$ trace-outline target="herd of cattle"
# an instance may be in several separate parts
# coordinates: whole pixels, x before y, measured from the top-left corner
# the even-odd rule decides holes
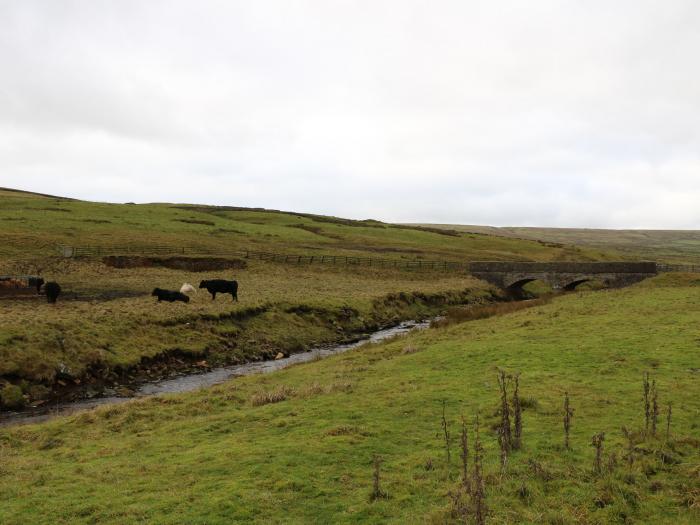
[[[32,278],[26,279],[18,278],[4,277],[0,279],[0,289],[12,291],[15,290],[23,290],[29,287],[36,288],[37,294],[40,294],[42,287],[49,303],[56,303],[56,301],[61,292],[61,288],[59,284],[53,281],[45,282],[43,278]]]
[[[28,286],[36,287],[37,294],[40,294],[43,287],[48,303],[55,304],[61,292],[61,287],[58,283],[51,281],[46,283],[43,278],[20,279],[6,278],[0,279],[0,288],[13,289],[27,289]],[[212,295],[212,300],[215,300],[217,293],[222,294],[231,294],[233,301],[238,301],[238,284],[236,280],[212,279],[214,280],[202,280],[198,288],[205,289]],[[151,295],[158,298],[158,302],[163,301],[171,302],[180,301],[185,303],[189,302],[190,298],[187,294],[194,293],[198,291],[191,285],[185,282],[179,291],[155,288]]]
[[[202,280],[199,285],[199,289],[206,288],[212,296],[212,300],[216,300],[216,293],[227,294],[231,294],[233,301],[238,301],[238,284],[236,280],[229,281],[220,279]],[[185,282],[179,291],[155,288],[151,295],[158,298],[158,302],[163,301],[173,302],[178,301],[187,303],[190,299],[188,293],[196,293],[196,289],[191,285]]]

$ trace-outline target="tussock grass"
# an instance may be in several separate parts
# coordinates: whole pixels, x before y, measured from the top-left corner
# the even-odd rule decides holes
[[[412,344],[409,344],[405,346],[401,352],[402,355],[408,355],[416,353],[421,351],[421,349],[416,346]]]
[[[481,429],[483,496],[481,503],[486,523],[696,523],[700,517],[697,495],[700,448],[696,427],[700,404],[697,380],[697,286],[635,286],[610,292],[565,296],[533,308],[420,333],[265,376],[250,376],[198,393],[136,401],[34,426],[0,429],[2,472],[0,479],[0,522],[5,523],[77,523],[268,522],[390,522],[449,523],[454,509],[451,496],[462,483],[461,413],[469,433],[469,472],[474,468],[476,413],[483,413]],[[496,368],[520,372],[523,437],[521,449],[509,452],[506,474],[500,475],[498,437],[489,425],[499,419],[489,414],[500,404]],[[660,426],[656,436],[645,435],[642,377],[650,358],[659,358],[659,367],[653,371],[660,403],[674,403],[670,440]],[[563,392],[568,392],[575,412],[570,429],[570,451],[563,448]],[[441,418],[443,399],[455,453],[448,467]],[[371,501],[375,454],[382,458],[379,489],[392,496]],[[253,395],[286,392],[285,401],[252,406]],[[590,436],[605,432],[599,474],[594,474],[596,451]],[[628,443],[620,427],[634,433],[632,466],[627,461]],[[459,508],[475,509],[477,500],[462,497]],[[418,353],[401,355],[406,345],[423,349]],[[351,382],[351,390],[329,387],[335,383]],[[383,354],[394,354],[394,359],[374,359]]]
[[[524,301],[503,302],[491,304],[482,304],[463,306],[455,306],[447,308],[445,315],[431,323],[431,328],[443,328],[451,325],[480,319],[484,319],[498,315],[503,315],[513,313],[525,309],[546,304],[551,300],[550,296]]]
[[[271,391],[254,393],[251,397],[250,400],[251,405],[256,407],[268,404],[281,402],[286,400],[296,393],[294,389],[286,386],[281,386]]]

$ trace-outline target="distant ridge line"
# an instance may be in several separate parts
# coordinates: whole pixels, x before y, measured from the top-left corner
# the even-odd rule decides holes
[[[64,197],[36,192],[25,190],[13,189],[15,188],[0,187],[0,191],[4,191],[8,192],[33,195],[54,199],[69,201],[79,201],[79,199]]]

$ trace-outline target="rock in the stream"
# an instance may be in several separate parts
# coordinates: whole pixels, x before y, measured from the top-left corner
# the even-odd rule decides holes
[[[119,397],[130,397],[134,396],[135,392],[134,390],[125,386],[121,386],[116,389],[116,392]]]
[[[99,391],[91,387],[88,387],[85,391],[84,396],[88,399],[92,399],[100,395]]]
[[[284,358],[285,357],[283,353],[279,352],[275,357],[275,360],[279,360]]]
[[[56,369],[56,379],[70,380],[75,379],[71,370],[67,365],[63,363],[59,363]]]

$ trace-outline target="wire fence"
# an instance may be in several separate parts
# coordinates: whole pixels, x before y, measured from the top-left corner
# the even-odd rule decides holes
[[[194,257],[209,256],[225,256],[264,261],[300,265],[360,266],[366,267],[427,270],[456,271],[468,271],[470,263],[438,260],[425,260],[419,259],[405,260],[339,255],[318,254],[310,255],[286,254],[245,250],[214,250],[203,248],[194,248],[163,246],[141,246],[125,245],[123,246],[59,246],[59,252],[65,257],[83,257],[122,256],[177,256],[189,255]]]
[[[215,249],[204,247],[183,247],[160,245],[84,245],[80,246],[59,246],[58,251],[65,257],[96,257],[121,255],[146,256],[187,256],[197,257],[208,256],[231,257],[299,265],[334,265],[421,270],[434,270],[460,272],[478,271],[478,265],[491,264],[484,262],[461,262],[438,260],[426,260],[418,259],[406,260],[340,255],[317,254],[311,255],[286,254],[260,251]],[[677,264],[651,263],[655,265],[657,272],[677,272],[700,273],[700,265],[691,264],[687,265]]]
[[[657,272],[673,272],[696,273],[700,273],[700,265],[668,264],[658,263],[656,264]]]
[[[295,255],[245,251],[243,256],[244,258],[291,264],[315,264],[357,266],[361,266],[385,268],[420,269],[451,271],[467,271],[469,267],[468,263],[432,260],[395,260],[378,258],[335,255]]]

